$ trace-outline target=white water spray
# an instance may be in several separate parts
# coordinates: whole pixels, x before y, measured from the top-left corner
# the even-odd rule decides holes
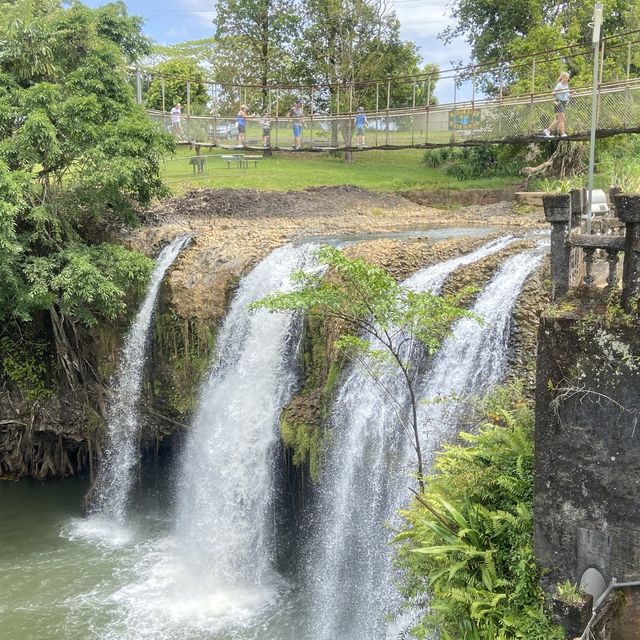
[[[158,257],[145,298],[124,342],[107,412],[107,436],[97,480],[95,504],[92,509],[93,514],[122,524],[125,518],[128,499],[135,479],[135,471],[138,460],[138,404],[140,399],[147,345],[160,286],[167,270],[190,240],[190,236],[183,235],[178,237],[162,250]]]
[[[319,493],[316,534],[309,546],[311,556],[309,576],[310,637],[316,640],[375,640],[396,637],[401,629],[385,620],[385,613],[393,614],[399,603],[399,596],[394,585],[393,552],[389,545],[391,535],[384,523],[395,522],[397,510],[408,500],[409,474],[415,468],[409,436],[402,432],[388,399],[358,367],[352,367],[336,401],[332,415],[334,437]],[[486,317],[486,326],[470,320],[459,321],[454,330],[454,336],[445,342],[428,377],[428,389],[437,394],[460,392],[482,393],[500,378],[504,370],[511,314],[524,280],[540,263],[539,252],[526,252],[508,260],[479,299],[473,311]],[[470,264],[506,246],[513,239],[504,239],[487,245],[475,252],[421,271],[404,283],[416,290],[438,290],[452,271],[463,264]],[[422,433],[423,456],[430,458],[444,436],[455,429],[455,422],[443,423],[444,412],[437,417],[438,428],[431,432],[432,411],[443,411],[437,404],[421,410],[420,423],[429,425]],[[386,377],[385,383],[398,398],[407,397],[397,375]]]

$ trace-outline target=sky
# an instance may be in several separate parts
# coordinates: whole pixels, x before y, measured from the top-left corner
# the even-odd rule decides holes
[[[212,22],[215,14],[215,0],[125,0],[130,14],[143,17],[145,21],[144,32],[155,41],[162,44],[173,44],[183,41],[210,37],[214,34]],[[443,69],[451,68],[451,62],[461,60],[466,63],[469,59],[469,47],[461,38],[446,46],[437,38],[437,34],[451,23],[448,13],[448,0],[390,0],[401,22],[401,34],[403,39],[412,41],[417,45],[425,63],[436,63]],[[442,103],[453,101],[453,85],[451,81],[444,80],[439,83],[436,94]],[[94,7],[104,4],[107,0],[83,0],[88,5]]]

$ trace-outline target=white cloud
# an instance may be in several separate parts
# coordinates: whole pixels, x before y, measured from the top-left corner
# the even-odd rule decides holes
[[[181,6],[185,11],[189,12],[189,18],[191,22],[195,21],[201,26],[207,26],[213,31],[212,23],[215,17],[215,4],[214,0],[179,0]]]

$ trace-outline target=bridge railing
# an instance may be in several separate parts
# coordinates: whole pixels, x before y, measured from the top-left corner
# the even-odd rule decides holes
[[[303,100],[305,113],[303,139],[305,148],[348,148],[354,133],[353,117],[360,104],[366,105],[369,122],[365,142],[368,146],[395,147],[520,139],[541,133],[553,119],[552,90],[560,71],[570,68],[590,68],[593,53],[589,46],[571,46],[549,51],[535,52],[518,59],[500,61],[490,65],[475,65],[405,77],[390,77],[385,80],[305,86],[301,85],[278,85],[268,86],[227,84],[162,76],[151,70],[134,70],[132,78],[140,102],[160,109],[150,114],[166,129],[169,124],[168,112],[177,95],[182,96],[183,106],[182,138],[195,142],[215,144],[234,141],[233,127],[234,115],[244,102],[254,114],[269,112],[273,119],[272,146],[283,147],[292,146],[291,123],[286,114],[297,99]],[[598,84],[598,128],[623,130],[638,127],[639,111],[640,30],[605,37],[600,45],[604,62]],[[571,87],[576,93],[568,108],[567,115],[569,132],[579,134],[589,131],[591,115],[591,87]],[[248,121],[247,142],[259,146],[262,140],[257,117]],[[437,105],[436,88],[443,85],[453,86],[453,101]],[[192,101],[191,96],[198,94],[198,100]]]
[[[554,118],[553,99],[549,92],[520,96],[509,96],[411,108],[399,108],[367,113],[367,125],[364,132],[364,144],[369,147],[402,147],[516,140],[542,134]],[[606,83],[599,85],[597,123],[598,129],[621,130],[638,127],[640,123],[640,78]],[[236,117],[220,117],[214,114],[202,115],[182,115],[179,128],[172,126],[170,113],[150,110],[148,116],[162,128],[173,133],[182,140],[194,143],[217,145],[234,145],[237,139]],[[303,118],[302,143],[305,148],[323,149],[356,147],[362,141],[357,138],[355,119],[356,112],[337,115],[320,113],[306,114]],[[569,104],[566,115],[568,134],[583,135],[589,131],[591,118],[591,87],[577,87]],[[291,147],[294,143],[293,130],[294,119],[286,116],[272,116],[270,126],[270,145],[275,148]],[[250,113],[246,127],[246,145],[251,146],[263,146],[262,115]]]
[[[543,198],[546,219],[551,225],[551,252],[552,298],[556,300],[565,295],[570,288],[583,286],[588,288],[601,287],[612,290],[621,286],[621,297],[624,308],[629,312],[640,312],[640,196],[614,196],[617,218],[599,218],[592,228],[597,232],[588,234],[582,232],[581,223],[585,213],[585,206],[576,204],[577,198],[566,195],[548,195]],[[624,255],[622,274],[619,269],[620,254]],[[580,203],[586,203],[586,198],[580,198]]]

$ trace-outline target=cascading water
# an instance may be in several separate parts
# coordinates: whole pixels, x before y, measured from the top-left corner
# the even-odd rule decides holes
[[[334,438],[319,492],[315,534],[309,546],[311,558],[308,571],[310,620],[309,636],[316,640],[374,640],[397,637],[399,627],[386,621],[385,614],[395,612],[399,603],[399,596],[394,586],[393,553],[389,546],[390,534],[383,524],[393,520],[408,497],[409,473],[415,468],[409,436],[402,431],[387,397],[356,367],[352,367],[336,401],[332,414]],[[428,377],[428,396],[458,392],[481,393],[499,379],[504,369],[511,312],[524,281],[540,262],[539,251],[520,254],[508,260],[480,297],[473,311],[486,318],[486,326],[466,319],[456,324],[453,337],[445,342]],[[475,252],[421,271],[404,283],[415,290],[438,290],[452,271],[463,264],[469,264],[506,246],[513,239],[504,239],[487,245]],[[441,441],[442,436],[453,429],[452,423],[444,424],[441,404],[421,408],[421,424],[428,423],[430,428],[422,434],[423,455],[428,458]],[[402,399],[403,389],[398,380],[388,375],[385,383]],[[431,432],[431,422],[438,420],[438,431]]]
[[[200,587],[218,592],[246,587],[259,588],[278,580],[273,571],[274,549],[273,522],[275,453],[279,435],[278,423],[281,410],[294,392],[296,381],[295,356],[299,341],[300,319],[290,314],[273,314],[263,310],[250,312],[248,306],[268,293],[291,288],[290,276],[294,270],[310,266],[315,252],[313,245],[288,245],[275,251],[258,265],[241,283],[219,335],[217,363],[201,393],[200,403],[182,459],[177,508],[176,541],[181,558]]]
[[[110,521],[122,522],[125,518],[128,499],[134,480],[134,474],[137,462],[138,414],[137,406],[140,398],[147,344],[158,294],[165,273],[192,237],[182,234],[162,250],[158,257],[145,298],[124,342],[107,412],[107,438],[98,475],[94,503],[91,510],[93,514],[101,516]]]

